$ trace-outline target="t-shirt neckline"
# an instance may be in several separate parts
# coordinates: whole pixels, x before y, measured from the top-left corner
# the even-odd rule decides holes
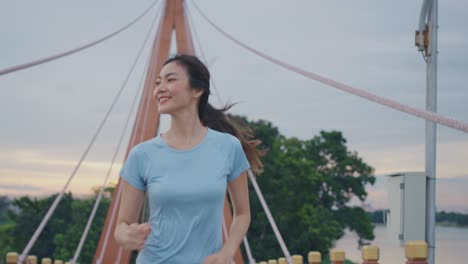
[[[204,136],[202,140],[196,145],[193,147],[189,149],[176,149],[172,147],[165,141],[161,135],[163,134],[161,133],[160,132],[156,138],[157,142],[161,143],[163,146],[171,151],[179,153],[186,153],[194,151],[201,147],[204,143],[208,137],[211,133],[211,129],[208,127],[207,126],[207,131]]]

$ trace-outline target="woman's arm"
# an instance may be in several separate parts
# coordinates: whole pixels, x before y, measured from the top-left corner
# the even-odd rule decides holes
[[[228,187],[232,205],[233,207],[233,221],[230,230],[228,239],[225,244],[222,250],[228,253],[232,257],[242,241],[247,232],[250,225],[251,216],[250,211],[249,197],[248,188],[247,171],[244,171],[238,178],[228,183]]]
[[[145,197],[145,192],[132,186],[126,181],[121,179],[122,193],[120,204],[119,214],[114,235],[117,242],[124,248],[132,250],[138,250],[143,248],[146,238],[150,231],[150,227],[148,223],[138,224],[138,220]]]
[[[218,252],[205,258],[203,264],[222,264],[231,263],[232,258],[248,230],[251,218],[250,211],[247,175],[247,171],[245,171],[237,178],[229,183],[228,182],[228,187],[234,212],[231,226],[229,236],[222,249]]]

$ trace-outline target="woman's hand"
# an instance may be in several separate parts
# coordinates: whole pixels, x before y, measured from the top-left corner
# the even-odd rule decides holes
[[[209,256],[205,258],[203,264],[231,264],[232,260],[232,258],[230,254],[228,254],[228,252],[222,250],[214,254]]]
[[[148,223],[138,224],[138,217],[145,199],[145,192],[132,186],[125,180],[121,180],[122,188],[122,195],[120,201],[120,205],[119,216],[117,220],[117,224],[114,232],[114,236],[118,244],[125,249],[136,250],[140,250],[144,247],[145,241],[150,231],[150,226]]]
[[[146,223],[141,224],[135,223],[128,225],[122,222],[118,228],[119,229],[115,238],[119,237],[118,241],[120,245],[126,249],[133,250],[140,250],[144,248],[145,243],[146,239],[149,234],[151,230],[150,225]]]

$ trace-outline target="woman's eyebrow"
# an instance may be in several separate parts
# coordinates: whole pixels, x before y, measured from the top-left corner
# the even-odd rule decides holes
[[[177,75],[177,73],[173,72],[169,73],[168,72],[165,76],[165,78],[167,78],[172,75]],[[160,77],[162,76],[158,76],[158,79],[162,78]]]

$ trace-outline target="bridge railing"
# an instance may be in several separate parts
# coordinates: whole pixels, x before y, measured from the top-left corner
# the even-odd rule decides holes
[[[406,264],[427,264],[427,256],[428,254],[427,243],[423,241],[408,241],[405,245],[405,255],[407,259]],[[380,251],[378,246],[368,245],[361,248],[362,258],[362,264],[379,264]],[[344,264],[346,256],[345,251],[337,249],[332,249],[330,252],[330,264]],[[322,264],[322,257],[320,252],[314,251],[308,253],[306,264]],[[6,264],[17,264],[18,260],[18,253],[14,252],[9,252],[6,257]],[[273,259],[259,262],[259,264],[287,264],[286,258],[281,258],[277,259]],[[292,255],[292,264],[304,264],[304,259],[302,255]],[[27,264],[38,264],[36,256],[28,256],[25,262]],[[52,261],[51,258],[43,258],[40,264],[52,264]],[[53,264],[59,264],[63,264],[63,260],[55,260]],[[65,264],[71,264],[71,262],[65,262]]]
[[[428,253],[426,241],[408,241],[405,246],[406,264],[427,264],[427,259]],[[370,245],[362,247],[361,252],[362,260],[361,264],[379,264],[380,251],[378,246]],[[333,249],[329,251],[330,259],[330,264],[344,264],[346,258],[345,251],[337,249]],[[321,264],[323,260],[320,252],[312,251],[308,253],[306,264]],[[286,258],[280,258],[278,259],[271,259],[267,261],[260,261],[259,264],[287,264]],[[292,255],[292,264],[304,264],[304,257],[301,255]]]
[[[19,254],[15,252],[9,252],[6,256],[6,264],[18,264]],[[51,258],[42,258],[40,264],[64,264],[63,260],[58,260],[58,259],[53,262]],[[26,264],[38,264],[38,260],[37,256],[31,255],[29,255],[24,262]],[[71,264],[71,262],[66,262],[64,263],[67,264]]]

